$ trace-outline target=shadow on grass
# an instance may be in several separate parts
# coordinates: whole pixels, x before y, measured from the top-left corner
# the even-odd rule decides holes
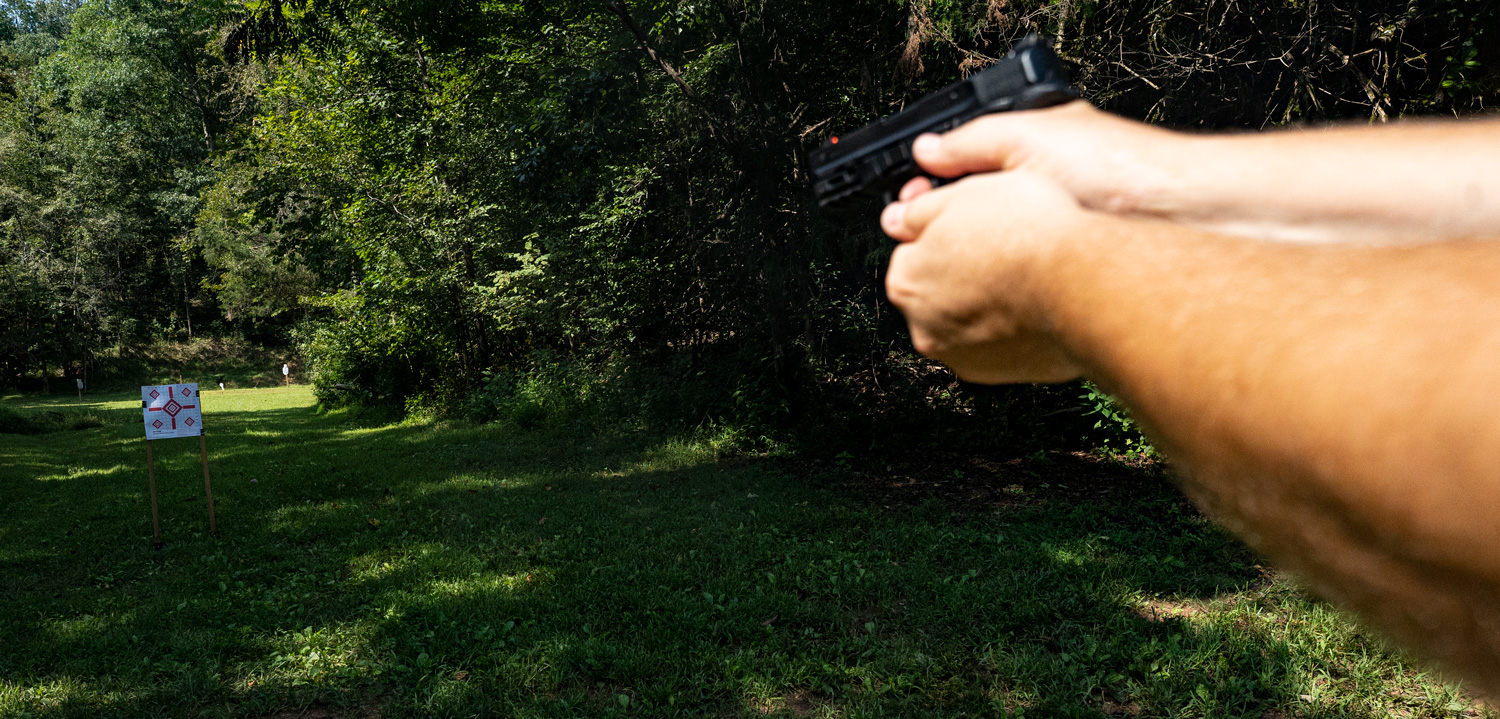
[[[1243,549],[1185,506],[1161,477],[1060,457],[1047,462],[965,461],[953,482],[995,489],[982,498],[917,486],[951,474],[948,464],[916,458],[910,466],[818,468],[794,459],[749,457],[716,462],[712,449],[625,432],[607,435],[515,434],[499,428],[411,424],[376,426],[299,407],[213,415],[210,438],[221,537],[206,536],[196,442],[157,443],[165,550],[151,552],[141,443],[131,425],[93,430],[87,445],[52,436],[1,441],[0,586],[8,600],[0,614],[0,709],[44,716],[270,716],[289,707],[317,707],[323,715],[380,716],[820,715],[1063,716],[1365,716],[1374,713],[1368,700],[1403,680],[1404,665],[1325,608],[1264,577]]]

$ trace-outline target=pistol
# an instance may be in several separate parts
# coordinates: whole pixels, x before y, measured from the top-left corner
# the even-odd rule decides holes
[[[1020,41],[997,63],[967,78],[928,95],[904,109],[846,135],[831,137],[809,155],[814,192],[821,207],[833,210],[844,210],[866,198],[881,198],[889,204],[906,181],[922,173],[912,158],[912,141],[921,134],[946,132],[984,114],[1038,108],[1064,103],[1079,96],[1071,86],[1065,69],[1048,40],[1032,34]],[[933,177],[935,185],[946,181]]]

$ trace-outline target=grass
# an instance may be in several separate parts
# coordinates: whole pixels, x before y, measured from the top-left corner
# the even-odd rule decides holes
[[[196,441],[162,440],[156,448],[165,548],[152,551],[138,401],[131,393],[78,402],[10,396],[0,406],[35,412],[83,411],[103,419],[102,428],[0,437],[0,717],[912,716],[1421,717],[1495,716],[1270,570],[1186,505],[1157,473],[1061,455],[1014,459],[953,455],[808,458],[720,454],[717,442],[662,438],[624,430],[610,434],[525,433],[500,427],[423,422],[381,423],[346,412],[319,413],[306,387],[210,392],[203,396],[220,536],[207,534]]]
[[[96,413],[86,410],[62,410],[30,411],[20,410],[4,405],[0,405],[0,433],[15,434],[37,434],[67,430],[81,430],[105,426],[104,420]]]

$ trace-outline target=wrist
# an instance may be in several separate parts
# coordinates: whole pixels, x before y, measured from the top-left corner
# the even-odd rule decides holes
[[[1188,250],[1209,236],[1164,220],[1085,211],[1031,267],[1027,277],[1024,322],[1028,330],[1045,334],[1090,377],[1112,376],[1113,357],[1137,336],[1142,318],[1137,303],[1153,294],[1156,288],[1171,279],[1165,270],[1183,250]]]
[[[1070,328],[1070,306],[1077,304],[1080,287],[1087,288],[1113,242],[1120,234],[1122,225],[1132,221],[1117,215],[1087,210],[1081,210],[1056,232],[1024,266],[1019,283],[1020,292],[1016,315],[1024,329],[1056,336],[1060,342],[1064,339],[1061,335]]]
[[[1157,218],[1178,222],[1196,222],[1223,211],[1222,200],[1226,174],[1244,168],[1228,158],[1235,153],[1234,138],[1222,136],[1198,136],[1173,132],[1152,145],[1141,169],[1133,174],[1127,206],[1119,213]]]

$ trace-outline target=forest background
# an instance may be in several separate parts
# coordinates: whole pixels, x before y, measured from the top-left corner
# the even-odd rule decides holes
[[[873,444],[906,428],[967,427],[1014,448],[1117,437],[1127,422],[1078,387],[972,388],[910,350],[903,321],[881,294],[890,245],[873,222],[826,217],[809,194],[804,157],[830,134],[862,125],[991,62],[1029,31],[1053,36],[1085,99],[1116,113],[1175,128],[1210,130],[1485,113],[1500,102],[1500,5],[1482,0],[1113,0],[729,0],[624,2],[456,0],[195,0],[0,0],[0,385],[35,391],[75,375],[99,384],[131,382],[152,347],[213,337],[296,356],[321,399],[535,425],[607,417],[683,426],[738,426],[754,437],[809,426]]]

